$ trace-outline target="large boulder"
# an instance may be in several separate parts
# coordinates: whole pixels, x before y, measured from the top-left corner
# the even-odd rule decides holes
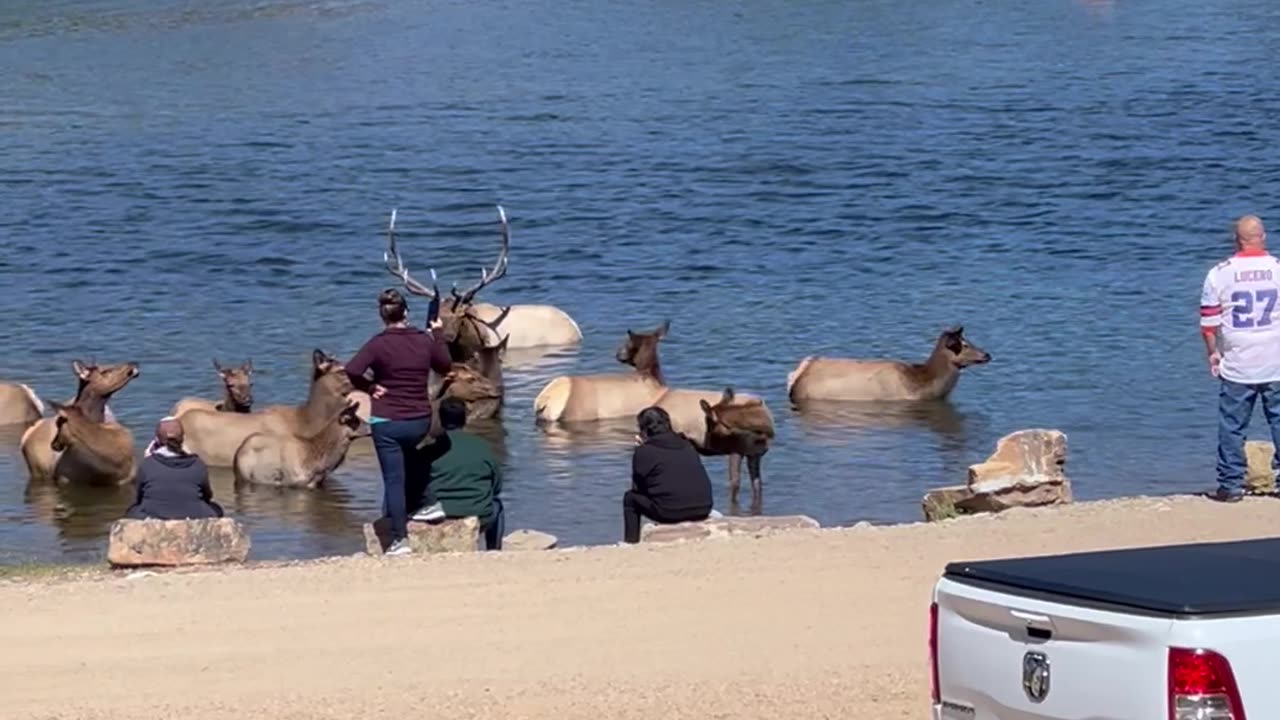
[[[533,551],[554,549],[558,543],[556,536],[535,530],[523,529],[518,529],[505,536],[502,543],[502,551]]]
[[[1015,432],[1000,438],[995,451],[986,461],[970,466],[966,485],[942,488],[928,492],[921,501],[926,520],[939,520],[966,514],[1001,511],[1013,507],[1035,507],[1072,502],[1070,482],[1064,472],[1067,446],[1065,433],[1050,429],[1030,429]]]
[[[251,546],[250,536],[236,520],[229,518],[189,520],[124,519],[116,521],[110,529],[107,559],[112,566],[123,567],[203,565],[245,561]]]
[[[1246,441],[1245,446],[1247,469],[1245,483],[1246,491],[1255,494],[1269,494],[1276,490],[1275,473],[1272,468],[1272,463],[1275,450],[1273,443],[1263,441]]]
[[[790,516],[745,516],[713,517],[703,521],[672,524],[645,524],[641,530],[641,541],[650,543],[669,542],[738,536],[758,537],[781,531],[799,529],[811,529],[821,527],[817,521],[807,516],[794,515]]]
[[[409,544],[415,553],[432,554],[454,552],[473,552],[479,549],[480,535],[478,518],[467,517],[431,522],[410,521],[407,526]],[[378,556],[384,554],[391,541],[389,518],[381,518],[373,523],[367,523],[363,526],[367,554]]]

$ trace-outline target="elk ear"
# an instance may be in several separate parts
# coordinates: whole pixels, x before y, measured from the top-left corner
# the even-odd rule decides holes
[[[701,399],[699,402],[701,408],[706,415],[711,415],[713,411],[711,406],[706,399]]]
[[[964,331],[964,327],[960,325],[948,327],[944,332],[948,335],[958,337],[963,335]]]
[[[510,336],[509,334],[504,335],[502,339],[496,347],[496,350],[500,353],[505,353],[507,349]]]
[[[83,363],[79,360],[74,360],[71,364],[73,372],[80,380],[88,380],[90,373],[90,369]]]
[[[312,363],[314,367],[318,368],[326,362],[327,358],[326,354],[321,349],[313,349]]]
[[[726,387],[724,391],[720,402],[724,404],[731,403],[735,397],[735,393],[731,387]]]
[[[670,319],[666,319],[663,323],[657,330],[655,334],[658,338],[662,338],[666,336],[669,331],[670,325]]]
[[[211,361],[216,373],[220,375],[225,375],[226,371],[215,358]]]
[[[251,359],[248,359],[241,367],[243,371],[247,374],[253,374],[253,364]]]

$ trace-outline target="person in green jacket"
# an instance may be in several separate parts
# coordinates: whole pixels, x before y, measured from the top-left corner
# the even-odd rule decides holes
[[[442,518],[477,517],[485,536],[486,550],[500,550],[505,522],[500,494],[502,487],[501,469],[487,441],[463,429],[466,423],[466,405],[458,398],[448,398],[439,403],[438,418],[444,432],[433,444],[422,449],[430,463],[430,476],[426,493],[437,502],[415,513],[414,519],[429,521]]]

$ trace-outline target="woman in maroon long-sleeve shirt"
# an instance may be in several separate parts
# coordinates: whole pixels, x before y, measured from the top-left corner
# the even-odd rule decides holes
[[[408,305],[402,294],[394,289],[383,290],[378,297],[379,314],[385,326],[381,332],[369,339],[345,367],[355,387],[368,391],[372,400],[370,424],[372,438],[384,481],[384,511],[392,522],[392,543],[386,554],[402,554],[410,551],[406,542],[407,532],[406,477],[420,478],[427,470],[422,465],[417,445],[427,434],[432,420],[428,386],[431,370],[443,375],[452,370],[450,357],[445,343],[436,333],[441,323],[433,321],[430,333],[410,326],[407,320]],[[372,383],[364,375],[370,368],[373,372]],[[425,476],[418,483],[425,483]]]

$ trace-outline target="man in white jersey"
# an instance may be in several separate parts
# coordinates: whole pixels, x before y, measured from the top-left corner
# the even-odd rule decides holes
[[[1216,500],[1232,502],[1242,499],[1246,464],[1244,449],[1245,434],[1256,403],[1259,398],[1276,447],[1280,449],[1280,306],[1280,261],[1265,250],[1265,232],[1261,219],[1248,214],[1235,223],[1235,255],[1211,268],[1204,282],[1200,306],[1200,323],[1211,374],[1220,379],[1217,476],[1218,488],[1207,495]],[[1280,469],[1280,452],[1273,461],[1273,474]]]

